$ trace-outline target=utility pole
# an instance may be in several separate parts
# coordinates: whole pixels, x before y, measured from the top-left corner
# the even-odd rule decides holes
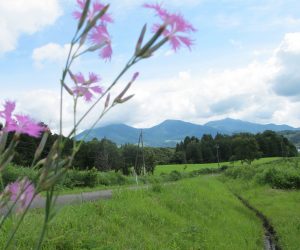
[[[141,130],[140,137],[141,141],[142,155],[142,160],[143,174],[144,176],[146,173],[146,168],[145,163],[144,150],[143,135],[143,130]]]
[[[217,144],[216,143],[217,155],[218,167],[220,167],[219,156],[219,145]]]
[[[141,132],[139,136],[137,152],[135,162],[134,170],[135,170],[136,177],[136,181],[138,184],[137,177],[137,173],[136,168],[137,170],[139,156],[140,150],[140,144],[141,146],[142,162],[142,174],[145,175],[146,173],[145,161],[144,152],[143,134],[143,133],[142,129]]]

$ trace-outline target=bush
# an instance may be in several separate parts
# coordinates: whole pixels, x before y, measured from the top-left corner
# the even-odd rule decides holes
[[[9,165],[9,166],[5,168],[3,172],[2,171],[3,185],[5,186],[10,183],[14,182],[18,179],[21,178],[26,177],[31,181],[34,183],[36,183],[37,175],[38,177],[38,172],[30,168],[26,168],[14,165]]]
[[[300,172],[295,169],[285,169],[269,168],[265,173],[262,180],[261,181],[272,186],[273,188],[284,189],[300,189]]]
[[[282,160],[270,163],[254,166],[245,166],[233,167],[226,170],[225,176],[235,179],[239,178],[245,180],[253,180],[260,184],[265,184],[269,185],[273,188],[284,189],[300,189],[300,169],[298,163],[298,159],[289,159],[287,160]]]
[[[173,171],[167,175],[162,175],[162,176],[165,182],[166,181],[177,181],[181,179],[182,179],[182,174],[179,172],[175,170]]]

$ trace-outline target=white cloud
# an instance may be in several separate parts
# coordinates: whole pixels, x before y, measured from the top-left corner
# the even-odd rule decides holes
[[[59,4],[59,0],[14,0],[12,1],[0,0],[0,54],[3,53],[14,50],[17,46],[18,38],[23,34],[32,34],[39,31],[45,27],[54,23],[57,19],[62,13],[61,8]]]
[[[276,50],[272,59],[271,60],[278,68],[278,70],[271,80],[271,83],[275,92],[279,95],[289,97],[294,100],[300,100],[300,73],[299,69],[300,61],[300,32],[296,33],[290,33],[286,34],[281,44]]]
[[[62,63],[66,60],[68,52],[70,48],[70,44],[66,44],[62,46],[58,44],[54,43],[49,43],[41,47],[34,49],[33,53],[32,54],[32,59],[33,59],[36,66],[41,67],[46,63],[48,62],[53,63],[57,63],[61,64]]]
[[[205,74],[189,69],[179,72],[170,78],[161,78],[137,79],[128,94],[134,93],[135,97],[127,103],[115,107],[103,120],[102,124],[122,122],[139,127],[148,127],[167,119],[179,119],[199,123],[203,123],[215,119],[229,117],[264,123],[285,123],[300,127],[299,103],[292,99],[279,89],[278,86],[293,90],[293,95],[299,95],[299,80],[297,86],[287,78],[283,81],[279,81],[282,75],[288,73],[298,79],[299,74],[298,66],[300,62],[300,46],[300,36],[297,32],[285,36],[281,44],[274,51],[272,56],[267,61],[255,61],[244,67],[219,71],[209,71]],[[58,111],[59,99],[56,93],[44,90],[40,90],[24,94],[19,100],[21,106],[25,111],[50,124],[53,128],[58,129]],[[69,130],[72,126],[72,101],[70,98],[65,100],[64,117],[65,126]],[[87,129],[101,109],[100,105],[96,112],[91,114],[86,122],[82,124],[81,129]],[[122,88],[127,82],[125,78],[112,94],[112,99]],[[83,114],[87,107],[85,104],[79,104],[79,114]]]

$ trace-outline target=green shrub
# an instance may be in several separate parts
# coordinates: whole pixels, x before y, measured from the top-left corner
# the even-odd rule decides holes
[[[5,186],[10,183],[14,182],[18,179],[21,178],[26,177],[34,183],[36,183],[37,175],[38,177],[38,172],[30,168],[26,168],[14,165],[8,165],[10,166],[6,167],[2,173],[2,177],[4,186]]]
[[[175,170],[173,171],[167,175],[164,176],[164,180],[167,181],[177,181],[183,178],[182,173],[179,172]]]
[[[300,189],[300,169],[298,163],[298,159],[284,159],[286,160],[275,161],[277,162],[263,164],[255,166],[245,166],[233,167],[226,170],[225,176],[235,179],[239,178],[246,180],[253,180],[260,184],[265,184],[269,185],[273,188],[282,189]]]
[[[300,189],[300,172],[295,169],[290,168],[286,169],[278,169],[273,167],[273,168],[268,169],[265,173],[263,177],[263,182],[267,183],[265,184],[270,184],[273,188],[286,189]]]

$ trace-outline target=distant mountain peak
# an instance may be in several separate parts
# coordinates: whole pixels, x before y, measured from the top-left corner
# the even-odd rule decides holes
[[[144,144],[147,146],[174,147],[176,143],[182,140],[187,136],[192,136],[201,137],[205,134],[210,134],[214,137],[217,133],[228,134],[243,132],[256,133],[265,131],[266,130],[280,131],[289,130],[297,130],[297,129],[287,125],[263,124],[258,124],[237,119],[233,119],[229,117],[221,120],[213,121],[200,125],[180,120],[172,119],[168,119],[150,128],[144,128]],[[106,138],[111,140],[119,145],[127,143],[137,144],[141,128],[135,128],[125,124],[119,123],[96,128],[92,130],[87,140]],[[77,136],[78,140],[82,139],[87,131],[84,131]]]

